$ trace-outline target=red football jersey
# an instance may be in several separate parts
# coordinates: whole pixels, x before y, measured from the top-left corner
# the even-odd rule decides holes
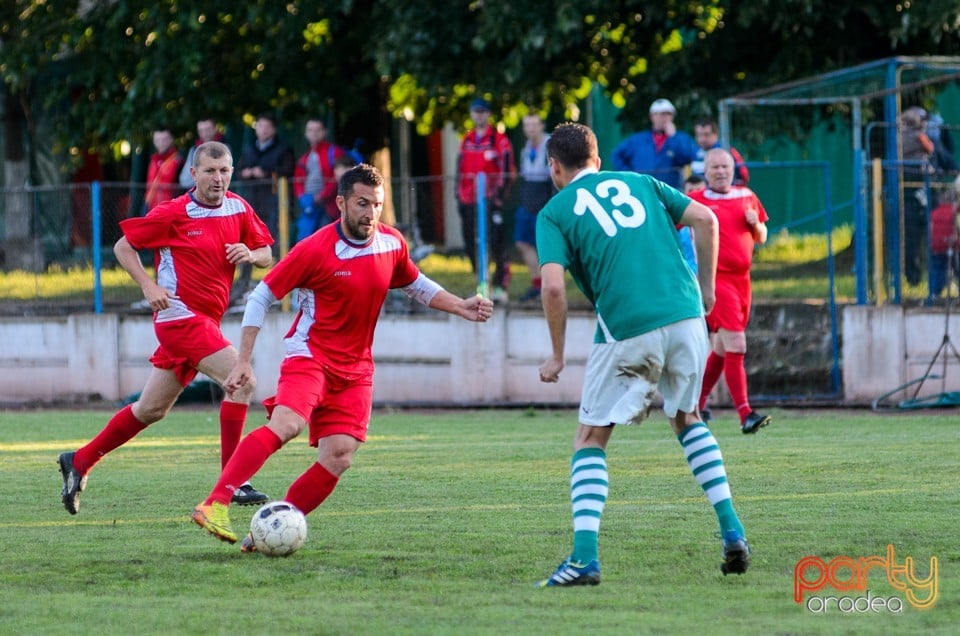
[[[191,193],[160,203],[145,216],[126,219],[119,224],[123,233],[134,249],[154,249],[157,283],[180,298],[171,300],[171,307],[156,314],[155,321],[162,322],[181,319],[201,314],[220,321],[228,305],[235,268],[226,258],[226,243],[245,243],[251,250],[270,245],[273,240],[266,226],[243,198],[228,191],[219,207],[206,206],[195,200]]]
[[[757,211],[759,222],[767,222],[768,215],[757,197],[749,188],[741,186],[732,186],[728,193],[720,193],[708,189],[692,192],[687,195],[708,207],[717,215],[719,228],[718,272],[741,274],[749,273],[755,242],[750,228],[745,219],[746,211],[752,208]]]
[[[300,242],[263,279],[275,297],[279,298],[298,288],[300,309],[285,339],[288,356],[310,356],[343,371],[362,371],[374,367],[371,348],[377,320],[389,289],[409,285],[419,276],[419,270],[410,258],[406,242],[402,234],[393,228],[381,224],[372,238],[363,244],[346,239],[338,223],[328,225]]]

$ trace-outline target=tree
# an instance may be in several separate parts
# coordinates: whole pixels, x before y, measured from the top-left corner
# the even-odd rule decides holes
[[[56,112],[57,141],[62,151],[92,148],[105,153],[117,139],[143,140],[152,126],[161,121],[185,128],[202,114],[228,121],[248,120],[268,107],[287,120],[326,111],[342,141],[364,136],[369,151],[387,143],[391,115],[412,119],[423,133],[441,126],[445,120],[465,120],[469,99],[480,93],[495,101],[509,124],[517,121],[527,107],[567,109],[569,115],[594,84],[600,86],[623,110],[625,124],[645,124],[647,103],[666,94],[686,112],[697,112],[732,94],[891,55],[960,54],[960,6],[953,0],[827,2],[823,0],[669,0],[653,3],[634,0],[513,0],[504,3],[479,0],[303,0],[294,4],[257,0],[212,8],[176,0],[78,1],[11,0],[0,5],[0,76],[24,111],[24,122],[36,121],[37,112]]]
[[[648,104],[657,97],[669,95],[683,111],[697,113],[734,94],[894,55],[960,55],[960,6],[953,0],[895,3],[877,0],[851,2],[818,0],[719,0],[650,2],[589,0],[574,3],[567,0],[447,3],[437,0],[399,0],[390,3],[393,28],[375,41],[381,71],[393,77],[411,75],[391,108],[411,110],[415,120],[434,123],[463,110],[467,95],[474,91],[490,95],[506,106],[521,101],[571,103],[570,90],[582,87],[584,79],[599,85],[623,109],[624,122],[637,126],[646,124]]]
[[[272,109],[284,120],[331,113],[335,123],[354,129],[383,127],[384,89],[372,57],[364,53],[363,30],[356,30],[352,12],[370,11],[371,2],[326,2],[317,0],[295,3],[279,3],[263,0],[235,4],[219,11],[173,0],[86,3],[75,2],[51,3],[17,0],[0,11],[0,71],[7,86],[16,93],[29,95],[27,117],[36,111],[57,112],[56,129],[61,152],[92,148],[104,154],[117,139],[146,140],[152,127],[160,123],[187,130],[197,118],[207,115],[226,121],[251,121],[257,112]],[[58,81],[46,83],[42,92],[34,90],[39,78],[57,77]],[[383,144],[383,129],[368,135],[372,144]]]

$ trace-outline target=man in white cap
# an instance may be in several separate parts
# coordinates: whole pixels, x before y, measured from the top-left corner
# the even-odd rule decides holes
[[[675,107],[668,99],[659,98],[652,103],[649,110],[651,129],[636,133],[623,140],[614,150],[612,160],[615,169],[621,171],[633,171],[649,174],[677,189],[682,189],[683,168],[691,163],[696,156],[698,147],[694,139],[684,132],[677,130],[673,120],[676,113]]]

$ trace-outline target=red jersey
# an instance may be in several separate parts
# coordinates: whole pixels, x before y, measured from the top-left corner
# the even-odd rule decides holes
[[[721,193],[707,189],[689,193],[688,196],[710,208],[717,215],[719,228],[718,273],[749,274],[755,242],[750,228],[745,219],[746,211],[752,208],[757,211],[759,222],[766,222],[769,217],[756,195],[749,188],[742,186],[732,186],[728,192]]]
[[[476,189],[476,175],[482,172],[487,174],[487,198],[503,197],[505,188],[509,186],[515,172],[512,145],[506,136],[497,132],[491,125],[484,136],[479,137],[475,130],[468,132],[461,144],[457,170],[458,176],[457,197],[460,202],[467,204],[475,204],[477,200]]]
[[[297,243],[288,254],[265,276],[264,282],[278,299],[298,287],[300,308],[285,339],[288,357],[301,356],[313,357],[336,370],[354,373],[373,369],[372,345],[375,327],[388,290],[409,285],[419,276],[419,270],[410,258],[406,242],[402,234],[393,228],[381,224],[371,239],[362,244],[346,239],[339,224],[330,224]]]
[[[930,220],[930,232],[931,252],[935,254],[946,254],[956,241],[957,231],[956,219],[958,214],[953,203],[945,202],[936,207],[931,213]]]
[[[182,159],[175,148],[171,148],[164,154],[152,153],[149,162],[147,176],[147,187],[145,195],[145,208],[148,212],[161,202],[171,199],[182,190],[179,181],[180,168],[183,164]]]
[[[190,192],[160,204],[143,217],[126,219],[119,224],[123,233],[134,249],[154,249],[158,285],[179,297],[170,301],[170,307],[157,313],[154,321],[163,322],[182,319],[201,314],[220,322],[227,306],[236,267],[226,259],[226,243],[245,243],[251,250],[270,245],[273,240],[267,228],[250,205],[238,195],[228,191],[219,207],[201,205]]]

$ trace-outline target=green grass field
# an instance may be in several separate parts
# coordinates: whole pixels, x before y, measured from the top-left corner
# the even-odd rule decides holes
[[[957,527],[958,419],[952,410],[883,414],[841,411],[774,411],[775,422],[756,436],[741,436],[730,412],[716,413],[713,428],[723,451],[736,504],[753,549],[752,567],[744,576],[721,576],[715,515],[691,476],[662,412],[640,427],[617,430],[608,452],[611,491],[601,530],[602,584],[594,588],[536,590],[532,583],[546,576],[569,551],[571,539],[568,474],[574,411],[375,412],[369,440],[331,498],[309,517],[309,537],[304,549],[284,560],[240,553],[237,547],[218,542],[188,521],[191,508],[210,490],[219,470],[215,408],[178,409],[167,419],[103,460],[92,473],[77,517],[62,509],[56,456],[89,440],[111,415],[108,411],[0,411],[0,591],[0,633],[5,634],[635,634],[956,634],[960,620],[960,550]],[[881,557],[893,544],[899,566],[910,556],[918,576],[928,577],[931,557],[938,559],[938,597],[932,609],[918,610],[904,600],[902,612],[844,613],[835,604],[822,616],[793,601],[794,567],[802,557]],[[300,437],[270,459],[253,483],[279,499],[290,482],[315,456]],[[871,597],[904,597],[876,567],[867,577]],[[238,532],[248,524],[252,509],[233,507],[233,523]],[[827,589],[816,594],[855,598],[864,593]]]

